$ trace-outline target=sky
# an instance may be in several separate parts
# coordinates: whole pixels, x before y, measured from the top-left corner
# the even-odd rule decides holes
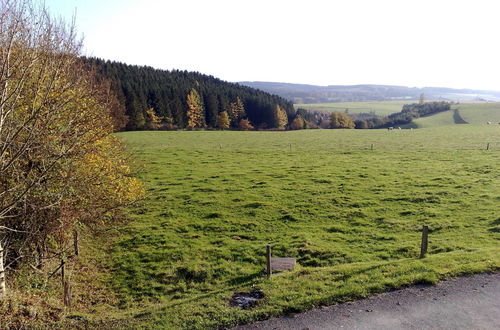
[[[381,84],[420,87],[424,86],[500,90],[500,1],[496,0],[307,0],[163,0],[44,0],[53,16],[61,16],[69,21],[76,12],[77,30],[84,35],[85,54],[132,64],[146,65],[161,69],[177,69],[202,72],[229,81],[268,81],[324,85]]]

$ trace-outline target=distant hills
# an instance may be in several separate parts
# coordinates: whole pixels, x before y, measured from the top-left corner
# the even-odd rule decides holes
[[[295,103],[320,103],[343,102],[377,101],[396,100],[418,100],[423,92],[427,100],[464,101],[500,101],[500,91],[496,91],[465,89],[458,89],[435,87],[427,87],[421,88],[400,86],[382,85],[336,85],[322,86],[302,84],[296,84],[275,82],[243,81],[238,84],[259,89],[263,91],[278,95]]]

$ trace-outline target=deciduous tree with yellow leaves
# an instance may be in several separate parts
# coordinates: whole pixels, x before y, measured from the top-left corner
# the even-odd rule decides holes
[[[222,130],[227,129],[230,127],[230,122],[228,114],[226,111],[222,111],[224,112],[220,112],[217,117],[217,127]]]
[[[243,101],[238,97],[237,97],[235,102],[231,102],[230,105],[231,112],[230,113],[230,118],[234,128],[238,126],[240,121],[245,115],[245,110]]]
[[[203,128],[205,125],[203,104],[200,96],[196,89],[192,88],[187,96],[187,100],[188,110],[187,115],[188,119],[187,128],[191,129],[198,128]]]
[[[294,119],[290,125],[290,128],[293,130],[299,130],[304,128],[304,121],[300,115],[297,115],[295,119]]]
[[[161,124],[163,119],[161,116],[157,116],[154,109],[150,108],[146,110],[146,125],[147,129],[152,130],[158,130],[161,126]]]
[[[346,114],[345,113],[333,112],[330,117],[330,128],[344,128],[351,129],[355,128],[355,124],[353,120]]]
[[[64,252],[70,235],[76,228],[98,226],[105,226],[111,222],[119,207],[137,200],[144,194],[142,186],[132,175],[119,140],[111,135],[118,124],[111,117],[116,99],[98,76],[83,64],[79,56],[81,47],[73,26],[52,18],[42,6],[35,5],[28,0],[0,0],[0,89],[0,239],[6,243],[4,247],[7,260],[17,260],[18,265],[25,258],[36,261],[39,266],[49,251],[56,254]]]
[[[285,111],[280,105],[276,105],[275,107],[275,111],[274,115],[275,119],[275,128],[279,129],[280,130],[284,130],[286,127],[288,123],[288,119],[287,115]]]

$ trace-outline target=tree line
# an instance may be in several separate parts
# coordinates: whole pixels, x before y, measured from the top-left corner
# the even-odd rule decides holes
[[[386,124],[391,126],[408,124],[414,119],[425,116],[440,112],[447,111],[451,109],[451,103],[443,101],[437,102],[430,102],[424,103],[422,99],[421,103],[407,104],[404,105],[401,112],[396,113],[392,114],[387,117],[388,119]]]
[[[97,58],[84,58],[84,62],[88,65],[95,68],[105,79],[109,80],[114,91],[125,108],[124,115],[116,121],[124,123],[121,129],[132,130],[159,129],[195,129],[199,128],[216,129],[249,129],[254,127],[261,129],[284,129],[295,116],[295,111],[292,103],[280,97],[259,90],[233,83],[226,82],[211,76],[195,72],[176,70],[171,71],[155,69],[151,67],[130,65],[118,62],[104,60]],[[116,117],[120,117],[120,111],[116,111]]]
[[[377,116],[372,113],[365,113],[349,114],[347,112],[334,112],[310,110],[299,108],[297,112],[296,116],[300,116],[305,119],[305,123],[304,128],[318,128],[371,129],[385,128],[387,127],[405,125],[420,117],[430,115],[436,113],[450,110],[452,103],[448,102],[440,101],[425,102],[421,101],[420,103],[405,104],[400,112],[395,113],[385,117]]]
[[[292,103],[281,97],[249,87],[223,81],[212,76],[199,73],[177,70],[167,71],[145,66],[128,65],[123,63],[95,58],[82,58],[89,70],[95,69],[104,81],[108,81],[112,90],[117,96],[118,102],[111,107],[115,130],[233,129],[245,130],[260,129],[353,128],[360,129],[381,128],[407,124],[418,117],[451,109],[449,102],[430,102],[404,105],[401,112],[383,118],[372,114],[362,114],[334,113],[308,110],[300,108],[295,110]]]

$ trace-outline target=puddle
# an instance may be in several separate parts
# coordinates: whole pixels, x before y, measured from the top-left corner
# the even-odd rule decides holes
[[[243,292],[235,293],[232,297],[230,302],[232,306],[236,306],[240,307],[244,309],[249,309],[255,307],[260,299],[264,298],[265,294],[261,291],[254,291],[252,292]]]

